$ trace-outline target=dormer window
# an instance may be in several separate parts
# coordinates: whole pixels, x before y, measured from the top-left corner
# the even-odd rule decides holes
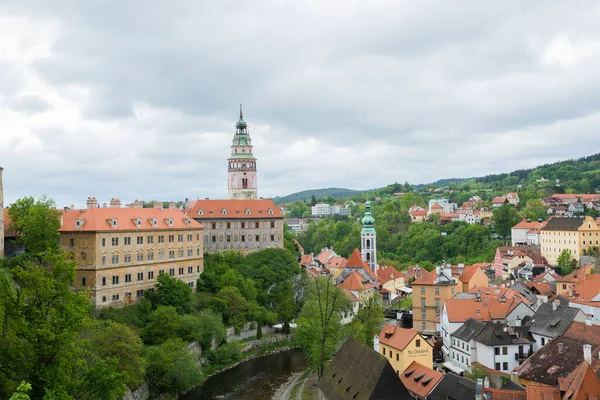
[[[77,219],[76,220],[75,227],[78,228],[84,227],[83,226],[85,222],[85,220]]]
[[[222,210],[222,215],[227,215],[227,211],[224,207]]]
[[[251,213],[250,209],[247,208],[245,211],[246,215],[251,215]]]
[[[142,219],[140,218],[138,218],[136,223],[137,227],[141,227],[142,225]]]
[[[197,214],[198,212],[198,215],[202,216],[203,214],[203,209],[198,209]]]
[[[190,225],[191,221],[189,218],[187,218],[183,219],[183,220],[186,225]]]
[[[270,208],[268,210],[268,214],[271,215],[275,212],[272,211],[274,210]]]

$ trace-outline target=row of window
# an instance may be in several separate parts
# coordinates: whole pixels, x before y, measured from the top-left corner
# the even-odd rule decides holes
[[[167,236],[168,243],[175,243],[176,239],[178,243],[183,243],[186,238],[188,242],[193,242],[193,234],[168,234],[170,235],[160,235],[156,236],[157,243],[165,243],[165,236]],[[150,236],[136,236],[136,245],[143,245],[145,240],[146,244],[153,244],[154,242],[155,236],[148,235]],[[110,238],[111,246],[119,246],[120,239],[121,238],[117,237]],[[131,245],[132,241],[132,237],[123,237],[123,245]],[[107,242],[107,238],[101,238],[101,246],[106,248]],[[199,232],[196,236],[196,240],[200,240],[200,235]]]
[[[112,275],[111,279],[112,285],[116,285],[120,284],[120,275]],[[128,273],[124,275],[124,283],[128,283],[132,282],[132,273]],[[144,272],[137,272],[137,281],[140,282],[145,280]],[[154,280],[154,271],[148,271],[146,274],[148,280]],[[106,286],[108,282],[107,276],[101,276],[101,286]],[[178,275],[185,275],[186,267],[178,267]],[[187,274],[191,274],[194,273],[194,266],[187,266]],[[175,276],[176,268],[170,268],[168,272],[170,276]],[[87,286],[87,281],[86,277],[82,277],[81,282],[82,286]],[[196,266],[196,272],[200,274],[200,266]],[[158,271],[159,275],[166,272],[162,269]]]
[[[231,228],[238,229],[238,223],[240,229],[246,229],[246,228],[250,229],[253,227],[256,229],[260,229],[260,222],[224,222],[212,222],[210,226],[212,230],[219,229],[233,229]],[[263,228],[276,228],[276,222],[274,221],[269,222],[263,222]]]
[[[456,340],[454,337],[452,340],[452,345],[456,347],[461,348],[467,351],[469,351],[469,344],[466,344],[466,346],[465,346],[465,342]]]
[[[439,287],[435,287],[435,295],[440,295],[440,289]],[[425,287],[421,287],[420,291],[423,296],[426,292],[426,288]],[[451,293],[454,294],[455,290],[454,288],[451,288]]]
[[[140,298],[143,297],[145,292],[148,291],[153,292],[155,288],[150,288],[145,290],[143,289],[136,290],[136,298]],[[125,301],[129,300],[133,300],[132,297],[132,293],[130,292],[125,292],[124,295],[124,299]],[[113,294],[111,298],[113,302],[114,301],[120,301],[120,294]],[[107,296],[102,296],[102,303],[106,303],[107,301]],[[189,281],[188,286],[193,289],[194,287],[194,282],[190,282]]]
[[[468,357],[466,357],[463,355],[453,351],[451,353],[452,358],[460,362],[465,365],[469,365],[469,362]]]
[[[236,242],[238,241],[238,234],[232,235],[224,235],[210,235],[210,241],[211,243]],[[240,235],[239,238],[241,242],[252,241],[254,236],[254,241],[259,242],[260,240],[260,235]],[[275,241],[276,235],[271,233],[268,237],[267,234],[263,234],[263,241],[267,241],[267,238],[270,238],[270,241]],[[207,244],[209,240],[209,236],[205,234],[204,239]],[[281,234],[278,235],[278,240],[281,240]]]
[[[175,250],[168,250],[168,259],[183,258],[186,253],[184,249],[179,249],[176,256]],[[112,254],[111,257],[111,264],[119,264],[120,258],[119,254]],[[146,261],[154,261],[154,251],[148,251],[146,255]],[[164,250],[159,250],[157,253],[157,260],[165,260],[165,254]],[[131,254],[125,254],[123,258],[123,263],[132,263],[132,258]],[[144,262],[144,253],[136,253],[136,262]],[[107,265],[107,256],[103,255],[101,258],[101,263],[103,266]],[[194,249],[187,249],[187,256],[190,257],[194,256]],[[196,256],[200,256],[201,254],[200,248],[196,248]]]
[[[421,307],[425,307],[426,305],[426,298],[421,298]],[[440,306],[440,300],[441,299],[437,298],[435,300],[435,305],[438,309]]]
[[[552,252],[561,253],[563,249],[559,248],[545,247],[544,246],[543,251],[550,252]],[[573,250],[573,254],[577,255],[577,250]]]

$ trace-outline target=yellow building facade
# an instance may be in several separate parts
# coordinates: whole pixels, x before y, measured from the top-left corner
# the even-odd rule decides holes
[[[153,290],[159,274],[164,273],[179,279],[195,289],[197,280],[203,269],[203,254],[202,225],[178,209],[146,208],[119,208],[114,202],[113,207],[98,207],[93,198],[88,200],[88,209],[80,210],[66,210],[63,214],[62,226],[59,230],[61,247],[71,255],[76,262],[76,279],[74,287],[78,290],[87,289],[97,307],[119,306],[135,302],[143,296],[145,290]]]
[[[397,374],[401,374],[414,361],[428,368],[433,368],[433,348],[430,343],[413,329],[406,329],[387,324],[382,330],[374,339],[374,346],[377,351],[386,358],[395,370]]]
[[[435,334],[438,329],[439,319],[443,305],[445,300],[451,298],[457,293],[462,291],[462,283],[456,278],[452,276],[450,269],[441,269],[437,266],[436,270],[432,271],[416,280],[412,283],[413,329],[419,333],[424,334]]]
[[[574,217],[570,218],[554,217],[549,220],[545,227],[540,230],[540,241],[541,253],[551,265],[557,265],[557,261],[562,251],[566,249],[571,252],[571,257],[577,260],[583,255],[583,251],[591,247],[600,245],[600,228],[592,217]]]

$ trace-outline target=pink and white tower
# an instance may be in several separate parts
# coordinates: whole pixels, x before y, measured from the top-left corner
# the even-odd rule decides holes
[[[250,199],[258,199],[257,192],[256,159],[252,153],[252,147],[247,125],[243,118],[242,105],[240,105],[240,114],[238,122],[236,124],[236,130],[231,148],[231,155],[228,159],[228,198],[233,200]]]

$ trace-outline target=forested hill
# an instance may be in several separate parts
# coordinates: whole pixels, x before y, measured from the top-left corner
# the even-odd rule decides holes
[[[342,188],[325,188],[321,189],[312,189],[290,194],[286,196],[272,198],[276,204],[281,204],[288,203],[300,200],[303,201],[311,199],[313,195],[317,198],[333,197],[334,198],[344,198],[353,196],[361,194],[366,191],[353,190]]]

